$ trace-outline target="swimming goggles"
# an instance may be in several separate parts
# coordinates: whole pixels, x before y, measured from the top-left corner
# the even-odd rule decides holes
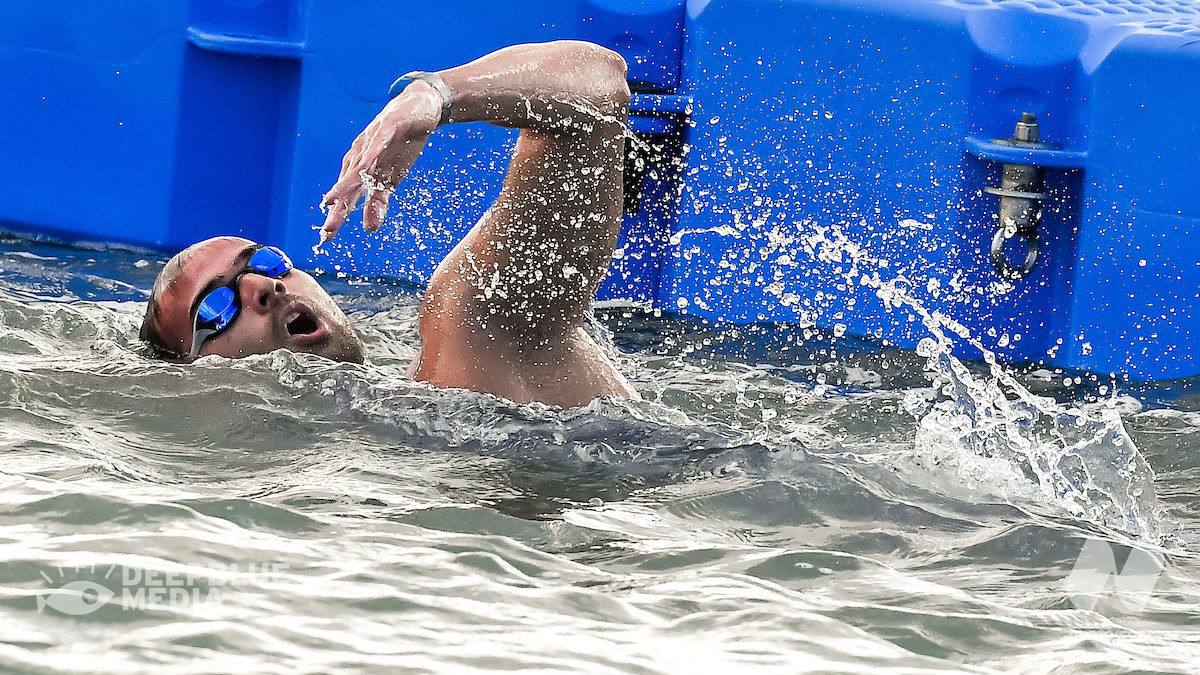
[[[251,256],[246,267],[239,271],[230,283],[212,290],[205,295],[197,307],[190,358],[195,358],[203,347],[204,343],[229,327],[238,315],[241,303],[237,288],[243,274],[254,273],[273,278],[280,278],[294,268],[292,262],[280,248],[272,246],[259,246]]]

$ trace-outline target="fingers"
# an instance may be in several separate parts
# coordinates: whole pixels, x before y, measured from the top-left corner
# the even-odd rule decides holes
[[[318,246],[333,239],[342,225],[354,210],[364,190],[362,183],[358,178],[360,173],[359,167],[363,161],[363,148],[367,141],[367,131],[363,132],[354,141],[343,157],[337,183],[323,196],[320,208],[326,217],[319,231],[320,238]]]
[[[362,184],[351,176],[342,178],[324,197],[321,206],[326,215],[325,220],[320,231],[320,243],[324,243],[335,237],[337,232],[353,210],[361,197],[363,190]]]
[[[392,190],[388,189],[382,190],[371,190],[368,194],[366,202],[364,206],[364,213],[363,217],[365,229],[370,232],[374,232],[378,230],[382,224],[387,214],[389,200]]]
[[[355,208],[365,191],[367,196],[364,206],[363,223],[366,230],[372,232],[378,231],[387,216],[389,200],[394,188],[390,184],[362,171],[358,180],[349,179],[336,185],[325,196],[321,205],[327,216],[320,230],[320,243],[324,243],[334,238],[341,227]]]
[[[331,240],[335,237],[337,232],[345,218],[345,214],[337,214],[336,203],[333,208],[329,208],[325,220],[320,229],[319,236],[319,245]]]
[[[348,216],[350,209],[344,206],[344,202],[334,199],[331,202],[328,196],[322,206],[326,208],[326,217],[319,234],[319,245],[331,240],[336,236],[337,232]]]
[[[342,160],[341,171],[337,182],[323,198],[321,206],[327,217],[320,229],[320,243],[332,240],[361,199],[366,194],[363,217],[364,229],[373,232],[379,230],[387,214],[390,197],[396,186],[405,177],[423,148],[436,122],[420,127],[419,133],[413,129],[409,119],[413,111],[389,104],[355,140]],[[431,111],[429,115],[440,114],[439,109]]]

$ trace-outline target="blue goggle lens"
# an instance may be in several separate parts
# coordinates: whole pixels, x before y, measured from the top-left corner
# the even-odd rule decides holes
[[[274,278],[280,276],[293,268],[292,262],[282,250],[274,246],[265,246],[253,254],[249,262],[251,268],[261,274]]]
[[[196,318],[196,328],[197,334],[193,336],[193,356],[198,353],[203,341],[209,339],[230,325],[238,314],[240,303],[235,287],[237,278],[230,285],[215,289],[207,294],[198,306]],[[282,250],[274,246],[265,246],[258,249],[251,257],[243,273],[252,272],[276,279],[294,268],[292,262]],[[206,333],[202,339],[199,335],[200,330]]]
[[[200,304],[197,313],[197,327],[209,328],[222,331],[236,316],[238,309],[236,295],[233,289],[228,287],[221,287],[210,292]]]

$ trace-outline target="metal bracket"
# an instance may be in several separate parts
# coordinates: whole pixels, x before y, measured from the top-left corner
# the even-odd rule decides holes
[[[972,136],[966,139],[968,152],[983,159],[1003,162],[1002,184],[998,187],[987,186],[984,192],[1000,196],[998,211],[999,223],[990,243],[990,258],[998,274],[1005,279],[1018,280],[1028,277],[1036,266],[1040,257],[1041,243],[1037,225],[1041,218],[1041,203],[1049,197],[1042,190],[1044,166],[1075,168],[1081,166],[1087,154],[1059,149],[1040,139],[1040,131],[1035,114],[1026,112],[1021,116],[1012,138],[983,141]],[[1018,265],[1011,264],[1005,252],[1005,244],[1016,235],[1024,238],[1026,245],[1024,260]]]

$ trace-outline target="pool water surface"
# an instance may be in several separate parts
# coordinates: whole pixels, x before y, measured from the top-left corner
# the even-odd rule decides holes
[[[952,358],[940,320],[908,307],[931,331],[915,353],[838,339],[786,340],[772,327],[730,329],[630,310],[603,310],[592,326],[645,400],[597,400],[586,408],[563,410],[411,382],[403,374],[416,349],[417,296],[409,287],[322,276],[364,334],[370,362],[356,366],[283,351],[231,362],[214,356],[186,366],[147,359],[136,337],[147,292],[164,260],[153,252],[111,247],[72,248],[5,235],[0,240],[0,669],[14,671],[322,671],[489,672],[502,669],[603,673],[924,670],[1052,672],[1193,671],[1200,658],[1200,406],[1193,380],[1150,389],[1034,367],[1020,369]]]

